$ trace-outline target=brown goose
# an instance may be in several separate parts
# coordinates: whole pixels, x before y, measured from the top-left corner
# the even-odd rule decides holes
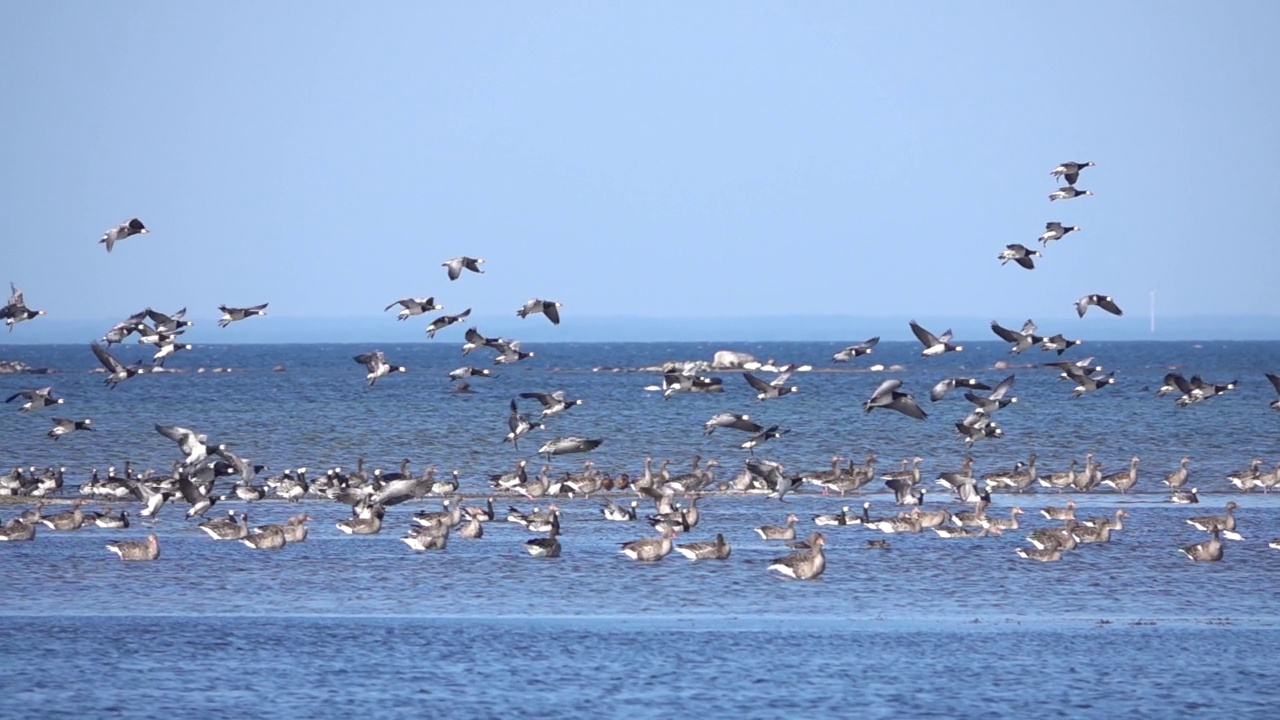
[[[795,514],[789,514],[786,519],[786,524],[782,526],[778,526],[766,525],[755,528],[755,532],[757,532],[762,539],[769,540],[794,540],[796,536],[794,526],[798,519]]]
[[[1223,556],[1223,546],[1219,538],[1220,530],[1214,528],[1211,539],[1195,544],[1178,548],[1191,560],[1197,562],[1213,562],[1220,561]]]
[[[1066,507],[1062,508],[1050,506],[1042,509],[1041,513],[1046,519],[1053,520],[1075,520],[1074,508],[1077,506],[1073,500],[1067,502]]]
[[[233,510],[228,512],[228,517],[208,520],[200,524],[199,528],[204,531],[215,540],[240,540],[249,534],[247,524],[247,516],[244,512],[238,514]]]
[[[288,543],[283,529],[277,525],[269,525],[259,528],[254,532],[240,539],[243,544],[253,549],[264,550],[280,550]]]
[[[50,529],[60,531],[71,531],[80,529],[84,523],[85,516],[80,507],[81,502],[76,500],[71,511],[48,515],[43,515],[38,519]]]
[[[1017,516],[1025,513],[1020,507],[1013,507],[1010,511],[1010,517],[1006,519],[987,517],[984,523],[984,527],[1003,531],[1006,530],[1015,530],[1019,529],[1019,525]]]
[[[1137,468],[1140,458],[1136,455],[1131,458],[1128,470],[1121,471],[1104,476],[1099,484],[1109,485],[1121,493],[1126,493],[1135,486],[1138,478]]]
[[[376,505],[366,517],[354,517],[342,520],[336,523],[336,527],[345,534],[358,535],[368,535],[380,532],[382,525],[382,520],[385,514],[385,509],[380,505]]]
[[[155,560],[161,555],[157,536],[151,533],[146,540],[127,540],[108,543],[105,547],[110,551],[116,553],[122,561],[150,561]]]
[[[469,515],[466,522],[458,529],[457,534],[461,537],[467,539],[479,539],[483,537],[483,525],[477,516]]]
[[[1234,540],[1241,540],[1241,536],[1236,531],[1236,521],[1233,511],[1239,507],[1234,501],[1230,501],[1226,504],[1224,514],[1219,516],[1204,516],[1188,518],[1186,522],[1203,531],[1210,532],[1220,531],[1222,536]]]
[[[687,543],[676,546],[676,551],[691,560],[709,559],[724,560],[730,558],[731,548],[722,535],[718,533],[713,541],[708,541]]]
[[[1062,549],[1057,547],[1048,549],[1032,548],[1020,548],[1016,551],[1019,556],[1023,558],[1040,562],[1055,562],[1061,560],[1062,556]]]
[[[36,531],[36,524],[25,521],[21,518],[15,518],[7,522],[2,529],[0,527],[0,541],[29,541],[34,539]]]
[[[771,562],[768,568],[790,578],[805,580],[817,578],[824,572],[826,564],[823,548],[825,544],[825,537],[820,533],[815,533],[810,541],[811,549],[803,550]]]
[[[647,538],[622,544],[621,553],[634,560],[648,562],[660,560],[672,551],[672,538],[675,534],[668,528],[664,527],[660,538]]]

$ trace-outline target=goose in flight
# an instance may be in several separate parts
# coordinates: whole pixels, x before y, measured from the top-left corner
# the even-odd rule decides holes
[[[100,362],[109,373],[103,383],[113,390],[116,385],[137,375],[146,373],[150,370],[143,366],[125,366],[112,356],[98,343],[91,342],[91,349]]]
[[[234,308],[223,305],[219,305],[219,310],[224,313],[222,317],[218,322],[219,328],[225,328],[231,323],[255,316],[266,316],[265,309],[269,303],[262,304],[244,308]]]
[[[835,353],[832,358],[833,362],[845,362],[854,359],[863,355],[870,354],[878,343],[880,338],[877,336],[868,339],[860,343],[848,346]]]
[[[463,268],[479,274],[484,274],[478,266],[486,261],[482,258],[472,258],[465,256],[461,256],[446,261],[441,265],[447,268],[447,273],[450,281],[456,281],[461,275]]]
[[[428,311],[441,310],[444,306],[436,303],[434,297],[417,298],[407,297],[393,302],[384,308],[384,312],[398,305],[402,307],[397,316],[397,321],[402,321],[414,316],[421,315]]]
[[[518,449],[518,439],[534,429],[545,427],[540,423],[532,421],[527,415],[519,413],[516,401],[514,399],[510,401],[509,409],[510,408],[508,420],[509,432],[503,442],[511,441],[516,449]]]
[[[1060,188],[1048,196],[1050,201],[1070,199],[1087,195],[1093,195],[1092,190],[1081,190],[1069,185]]]
[[[587,452],[596,448],[603,443],[603,439],[589,439],[573,436],[553,439],[544,444],[539,450],[539,454],[546,455],[549,461],[551,456],[575,453]]]
[[[6,398],[5,403],[12,402],[19,398],[25,398],[26,402],[17,409],[21,412],[40,409],[54,405],[65,403],[65,398],[54,398],[52,394],[52,386],[46,386],[41,388],[20,390]]]
[[[366,378],[368,387],[372,387],[378,379],[386,376],[393,372],[407,372],[407,367],[389,364],[383,351],[379,350],[355,356],[354,361],[365,366],[368,371]]]
[[[744,414],[724,412],[714,416],[704,424],[704,434],[710,435],[718,428],[729,428],[751,433],[759,433],[764,427],[750,420],[749,415]]]
[[[1278,396],[1280,394],[1280,376],[1273,373],[1267,372],[1265,375],[1273,387]],[[1280,410],[1280,397],[1268,404],[1271,409]]]
[[[899,391],[903,381],[897,379],[889,379],[882,382],[864,404],[864,411],[869,413],[876,408],[883,408],[895,410],[909,417],[921,420],[927,419],[927,413],[920,408],[911,394]]]
[[[101,244],[105,244],[107,252],[111,252],[115,243],[137,234],[145,234],[150,232],[138,218],[133,218],[111,228],[105,232],[99,242]]]
[[[1001,265],[1005,265],[1008,261],[1012,260],[1025,269],[1035,269],[1034,258],[1043,256],[1041,252],[1037,250],[1032,250],[1019,243],[1014,243],[1006,245],[1006,249],[999,254],[997,259],[1001,260]]]
[[[763,400],[781,397],[798,391],[799,387],[785,385],[792,373],[786,372],[779,375],[770,382],[766,382],[748,372],[743,372],[743,376],[750,386],[757,391],[757,400]]]
[[[1050,242],[1062,239],[1067,234],[1071,232],[1077,232],[1082,229],[1078,226],[1064,226],[1060,221],[1051,221],[1046,223],[1045,227],[1045,231],[1038,239],[1042,244],[1046,245]]]
[[[740,447],[747,449],[754,455],[754,448],[759,445],[773,438],[779,438],[789,430],[781,430],[777,424],[765,429],[764,429],[741,443]]]
[[[1001,326],[997,320],[991,322],[991,330],[1002,339],[1011,344],[1010,350],[1011,354],[1016,355],[1040,343],[1042,338],[1034,334],[1035,326],[1029,319],[1024,325],[1022,331],[1017,331]]]
[[[15,284],[10,282],[11,294],[6,305],[0,309],[0,318],[3,318],[11,333],[14,325],[45,314],[45,310],[32,310],[26,306],[23,293]]]
[[[1096,306],[1105,311],[1117,316],[1122,316],[1124,311],[1116,304],[1111,296],[1106,296],[1099,294],[1090,294],[1082,297],[1074,304],[1079,317],[1083,317],[1090,306]]]
[[[433,338],[436,332],[461,321],[468,317],[472,310],[468,308],[457,315],[443,315],[433,320],[429,325],[426,331],[428,338]]]
[[[560,320],[558,308],[563,306],[561,302],[549,301],[535,298],[527,301],[516,313],[522,319],[532,314],[539,313],[543,313],[553,325],[560,325]]]
[[[1073,186],[1077,182],[1080,172],[1084,169],[1095,165],[1094,161],[1078,162],[1070,162],[1065,162],[1054,168],[1051,172],[1051,177],[1063,179],[1068,185]]]
[[[1050,336],[1041,338],[1041,351],[1056,351],[1058,355],[1061,355],[1067,350],[1077,345],[1082,344],[1083,340],[1076,340],[1068,339],[1061,333]]]
[[[951,343],[950,331],[944,334],[941,338],[932,334],[912,319],[910,326],[913,333],[924,347],[921,355],[927,357],[940,355],[947,352],[957,352],[963,350],[963,346],[955,345]]]
[[[78,420],[52,417],[54,427],[47,433],[47,437],[57,440],[62,436],[80,430],[93,431],[94,429],[91,424],[91,419]]]
[[[975,378],[964,378],[955,377],[944,379],[940,381],[931,389],[930,398],[933,403],[943,399],[946,393],[959,387],[968,388],[978,390],[991,390],[990,386],[983,383]]]
[[[582,399],[567,400],[564,391],[556,391],[549,394],[532,392],[519,394],[519,397],[526,399],[536,399],[543,407],[541,417],[546,417],[560,413],[584,402]]]

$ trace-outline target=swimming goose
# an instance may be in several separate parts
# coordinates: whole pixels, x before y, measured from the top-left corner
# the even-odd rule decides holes
[[[461,256],[446,261],[441,265],[447,268],[447,273],[450,281],[455,281],[460,277],[463,269],[469,270],[479,274],[483,274],[483,270],[478,267],[486,261],[482,258],[473,258],[465,256]]]
[[[1047,519],[1052,520],[1075,520],[1074,508],[1077,506],[1073,500],[1067,502],[1066,506],[1062,508],[1050,506],[1046,507],[1041,510],[1041,514]]]
[[[768,570],[775,571],[789,578],[807,580],[816,578],[822,574],[825,569],[826,561],[823,552],[823,548],[826,542],[825,537],[819,533],[815,533],[811,540],[811,548],[772,561],[768,566]]]
[[[258,531],[261,531],[267,527],[278,528],[284,535],[286,542],[291,543],[297,543],[305,541],[308,535],[308,528],[305,523],[313,519],[308,513],[302,513],[289,517],[283,525],[277,525],[265,526]]]
[[[1060,222],[1056,221],[1052,221],[1045,224],[1045,231],[1038,239],[1041,243],[1047,245],[1051,241],[1060,240],[1068,233],[1081,230],[1080,226],[1065,226]]]
[[[908,322],[913,333],[924,347],[920,355],[927,357],[937,356],[949,352],[958,352],[963,350],[963,346],[953,345],[950,341],[949,332],[945,334],[943,338],[936,336],[913,320]]]
[[[266,316],[265,309],[270,303],[265,303],[257,305],[243,308],[235,308],[224,305],[220,305],[218,309],[224,313],[218,322],[219,328],[225,328],[234,322],[240,321],[255,316]]]
[[[1019,557],[1040,562],[1053,562],[1060,561],[1062,557],[1062,549],[1057,547],[1049,549],[1029,548],[1018,548],[1016,551]]]
[[[675,546],[676,551],[693,561],[704,559],[726,560],[730,557],[732,548],[725,540],[722,534],[718,533],[713,541],[692,542]]]
[[[1175,490],[1184,486],[1188,482],[1189,476],[1188,464],[1191,458],[1185,456],[1180,459],[1178,468],[1172,472],[1166,475],[1162,482],[1171,488]]]
[[[115,243],[137,234],[145,234],[150,232],[138,218],[133,218],[123,222],[119,225],[111,228],[105,232],[99,242],[99,244],[105,244],[107,252],[111,252]]]
[[[1012,260],[1025,269],[1035,269],[1034,258],[1043,256],[1041,252],[1037,250],[1032,250],[1019,243],[1014,243],[1006,245],[1006,249],[997,256],[997,259],[1001,260],[1001,265],[1005,265],[1008,261]]]
[[[795,514],[789,514],[786,518],[786,524],[782,526],[765,525],[754,528],[755,532],[764,540],[793,540],[796,536],[794,526],[798,519]]]
[[[287,543],[286,536],[281,526],[269,525],[262,527],[240,539],[243,544],[252,549],[272,551],[282,549]]]
[[[634,560],[645,562],[658,561],[670,553],[673,547],[672,539],[674,535],[671,529],[663,527],[660,538],[646,538],[621,544],[621,553]]]
[[[1018,515],[1024,514],[1024,511],[1019,507],[1013,507],[1010,511],[1010,517],[1006,519],[997,518],[988,516],[983,520],[983,527],[1004,531],[1007,530],[1015,530],[1019,529]]]
[[[1083,317],[1090,306],[1096,306],[1105,311],[1117,316],[1122,316],[1123,312],[1120,307],[1116,304],[1111,296],[1106,296],[1099,294],[1089,294],[1082,297],[1076,301],[1075,307],[1079,317]]]
[[[1070,199],[1086,195],[1093,195],[1092,190],[1080,190],[1072,186],[1066,186],[1060,188],[1048,196],[1050,201]]]
[[[606,520],[621,522],[635,521],[637,514],[638,502],[633,500],[630,504],[625,506],[617,504],[614,500],[610,500],[608,504],[602,509],[602,513]]]
[[[1276,393],[1280,396],[1280,375],[1268,372],[1265,375],[1272,385]],[[1280,410],[1280,397],[1268,404],[1271,409]]]
[[[548,417],[562,412],[584,403],[582,399],[567,400],[564,391],[556,391],[549,394],[532,392],[520,393],[519,397],[527,399],[536,399],[543,407],[540,417]]]
[[[406,320],[410,317],[421,315],[426,312],[443,309],[444,306],[436,303],[433,296],[429,296],[424,298],[416,298],[410,297],[401,299],[393,302],[384,308],[384,312],[398,305],[402,307],[397,316],[398,321]]]
[[[247,515],[243,513],[238,514],[233,510],[228,512],[229,517],[208,520],[197,526],[215,540],[240,540],[249,534],[247,524]]]
[[[546,530],[548,534],[546,538],[535,538],[524,541],[526,550],[532,557],[551,558],[558,558],[561,553],[561,544],[558,539],[561,529],[558,513],[554,513],[550,523]]]
[[[493,508],[493,502],[494,498],[490,497],[486,499],[486,504],[484,507],[474,506],[468,506],[464,508],[465,513],[470,517],[482,523],[493,521],[495,516]]]
[[[1182,490],[1174,490],[1169,501],[1176,504],[1199,504],[1198,492],[1198,488],[1193,488],[1188,491]]]
[[[1096,165],[1092,160],[1085,162],[1065,162],[1054,168],[1051,172],[1051,176],[1055,178],[1060,178],[1072,186],[1076,183],[1080,172],[1084,169]]]
[[[29,520],[21,516],[9,520],[0,530],[0,541],[29,541],[34,539],[36,532],[36,524],[37,520],[34,518]]]
[[[899,514],[897,516],[864,522],[863,525],[868,528],[875,529],[887,534],[902,533],[920,533],[924,527],[919,513],[919,509],[915,508],[911,513]]]
[[[786,383],[792,374],[787,372],[781,374],[768,383],[748,372],[743,372],[743,377],[753,389],[757,391],[756,399],[761,400],[778,398],[798,391],[798,386],[787,386]]]
[[[532,421],[527,415],[519,413],[516,401],[512,399],[509,404],[509,412],[508,419],[509,433],[504,437],[504,442],[512,442],[514,447],[518,450],[518,439],[532,430],[545,427],[542,423]]]
[[[986,509],[990,504],[989,496],[985,496],[977,502],[973,510],[963,510],[952,513],[952,524],[958,527],[981,527],[985,525],[987,521]]]
[[[575,453],[588,452],[602,445],[603,439],[590,439],[571,436],[553,439],[544,444],[538,451],[540,455],[546,455],[549,461],[551,456]]]
[[[343,533],[351,535],[368,535],[378,533],[382,527],[382,520],[385,514],[385,509],[380,505],[374,505],[367,517],[353,517],[342,520],[336,523],[336,527]]]
[[[850,506],[843,506],[841,512],[837,514],[820,514],[813,517],[815,525],[824,526],[844,526],[850,524],[861,524],[860,516],[856,515],[850,515]]]
[[[1010,351],[1015,356],[1041,342],[1042,338],[1034,334],[1034,330],[1015,331],[1004,327],[994,320],[989,324],[994,333],[1002,339],[1011,344]],[[1034,324],[1028,319],[1027,324],[1034,328]]]
[[[433,338],[438,331],[457,323],[469,317],[472,308],[468,308],[456,315],[442,315],[431,321],[426,330],[427,338]]]
[[[1213,529],[1211,539],[1196,544],[1180,547],[1179,551],[1186,555],[1190,560],[1197,562],[1213,562],[1220,561],[1223,557],[1223,546],[1219,537],[1220,533],[1219,529]]]
[[[1248,491],[1254,487],[1260,474],[1260,469],[1262,462],[1260,459],[1256,458],[1251,461],[1249,468],[1245,470],[1235,471],[1227,474],[1226,479],[1239,489],[1243,491]]]
[[[714,416],[704,424],[704,434],[710,435],[718,428],[729,428],[751,433],[759,433],[764,427],[750,420],[750,416],[745,414],[723,412]]]
[[[146,540],[126,540],[107,543],[106,548],[119,556],[122,561],[152,561],[158,559],[160,555],[160,550],[156,534],[150,534]]]
[[[860,343],[848,346],[835,353],[832,358],[833,362],[845,362],[854,359],[863,355],[870,354],[878,343],[880,338],[877,336],[868,339]]]
[[[142,366],[125,366],[107,352],[102,346],[95,342],[91,342],[91,349],[100,362],[109,372],[103,383],[113,390],[116,385],[137,375],[147,373],[149,369]]]
[[[894,410],[914,419],[923,420],[927,418],[927,413],[920,408],[912,394],[898,391],[903,382],[898,379],[889,379],[882,382],[864,404],[864,411],[868,413],[877,408],[884,408]]]
[[[931,389],[930,396],[931,401],[936,402],[944,398],[946,393],[959,387],[981,390],[992,390],[990,386],[983,383],[975,378],[967,378],[954,377],[941,380]]]
[[[361,354],[354,357],[354,361],[365,366],[368,372],[366,376],[367,387],[372,387],[378,379],[385,377],[393,372],[407,372],[407,367],[389,364],[383,351],[379,350]]]
[[[130,523],[128,511],[122,511],[117,515],[112,508],[106,507],[103,512],[95,518],[94,522],[97,527],[107,529],[126,529],[130,527]]]
[[[450,530],[449,526],[428,527],[422,526],[413,528],[405,535],[401,537],[402,541],[413,550],[419,552],[430,550],[446,550]]]
[[[936,535],[945,539],[957,539],[982,538],[1003,534],[999,528],[982,525],[984,526],[974,528],[938,526],[933,528]]]
[[[1074,533],[1077,525],[1074,520],[1068,520],[1061,526],[1037,529],[1027,536],[1028,541],[1037,548],[1045,550],[1058,549],[1069,551],[1077,548],[1078,542]]]
[[[12,402],[19,398],[26,398],[26,402],[19,406],[18,411],[23,412],[40,409],[54,405],[65,403],[65,398],[54,398],[52,394],[52,386],[46,386],[36,389],[26,389],[20,390],[6,398],[5,403]],[[56,417],[53,422],[59,423]]]
[[[463,509],[460,503],[456,504],[447,498],[442,503],[442,511],[420,511],[413,516],[413,523],[425,527],[437,526],[454,527],[460,524],[463,516]],[[535,509],[535,514],[527,517],[524,524],[528,527],[540,517]],[[549,519],[550,515],[544,516]]]
[[[75,500],[72,505],[72,510],[51,515],[42,515],[37,519],[51,530],[62,531],[72,531],[80,529],[85,521],[85,515],[81,508],[82,500]]]
[[[561,302],[548,301],[535,298],[527,301],[516,313],[520,318],[527,318],[528,314],[543,313],[553,325],[560,325],[560,320],[558,308],[563,306]]]
[[[1203,516],[1188,518],[1186,522],[1199,530],[1208,532],[1221,531],[1223,536],[1233,540],[1239,540],[1243,538],[1236,532],[1236,519],[1233,513],[1239,506],[1234,501],[1230,501],[1226,504],[1223,516]]]
[[[1140,458],[1136,455],[1131,458],[1128,470],[1121,471],[1104,476],[1099,483],[1109,485],[1121,493],[1126,493],[1135,486],[1138,477],[1137,468]]]

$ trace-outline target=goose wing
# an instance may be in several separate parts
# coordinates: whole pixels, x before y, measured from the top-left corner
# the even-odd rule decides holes
[[[1122,316],[1123,312],[1119,306],[1114,301],[1111,297],[1103,296],[1097,298],[1095,302],[1099,307],[1107,312],[1117,316]]]
[[[748,372],[743,372],[743,377],[753,389],[757,390],[758,392],[765,393],[769,392],[773,388],[770,384]]]
[[[560,325],[560,318],[558,308],[558,303],[549,301],[545,301],[543,304],[543,314],[551,321],[553,325]]]
[[[910,327],[913,333],[917,338],[926,348],[933,347],[940,344],[938,338],[918,324],[916,321],[912,320],[910,323]]]
[[[95,342],[91,343],[91,349],[102,365],[110,372],[115,373],[124,371],[124,366],[116,359],[107,352],[102,346]]]

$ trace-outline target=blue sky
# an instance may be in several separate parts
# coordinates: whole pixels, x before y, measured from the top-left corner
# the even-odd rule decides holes
[[[2,280],[14,279],[50,318],[121,318],[148,305],[212,320],[218,304],[270,303],[272,317],[379,317],[385,304],[406,295],[435,295],[451,312],[473,306],[476,319],[510,316],[531,295],[562,300],[566,324],[575,317],[878,316],[1067,321],[1080,294],[1110,293],[1132,314],[1145,315],[1149,289],[1158,289],[1162,315],[1275,315],[1273,207],[1280,143],[1277,139],[1280,4],[1264,3],[577,3],[65,3],[11,4],[8,39],[0,48],[2,214],[7,223]],[[1007,242],[1033,243],[1049,219],[1085,228],[1051,247],[1032,272],[995,261]],[[1050,168],[1068,159],[1096,161],[1078,183],[1096,196],[1049,204]],[[108,227],[136,215],[153,229],[107,252],[96,241]],[[449,283],[439,263],[462,253],[486,258],[486,274]]]

